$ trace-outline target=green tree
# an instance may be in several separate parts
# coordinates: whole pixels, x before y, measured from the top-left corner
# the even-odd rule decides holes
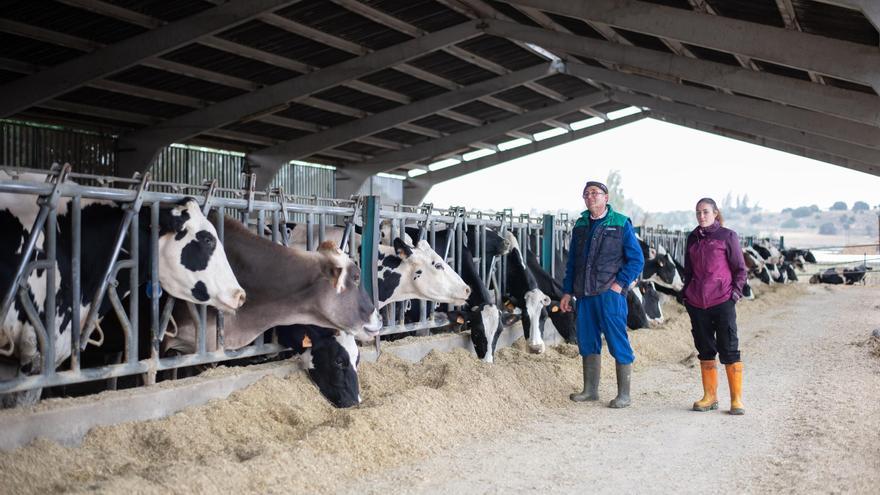
[[[856,201],[853,205],[852,210],[855,211],[865,211],[870,210],[870,206],[866,202],[862,201]]]
[[[828,209],[831,211],[845,211],[849,208],[848,207],[846,203],[842,201],[837,201]]]

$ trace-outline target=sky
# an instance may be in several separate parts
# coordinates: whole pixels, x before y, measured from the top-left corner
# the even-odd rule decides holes
[[[463,205],[470,209],[493,209],[512,208],[517,213],[535,210],[539,212],[580,211],[584,209],[581,193],[585,181],[598,179],[604,182],[610,170],[620,170],[624,195],[648,212],[691,210],[698,199],[705,196],[712,197],[720,205],[727,194],[748,195],[750,205],[757,203],[766,211],[780,211],[784,208],[815,204],[825,210],[836,201],[844,201],[850,206],[859,199],[873,206],[880,203],[880,177],[875,176],[759,146],[651,119],[642,120],[438,184],[432,188],[425,200],[439,207]]]

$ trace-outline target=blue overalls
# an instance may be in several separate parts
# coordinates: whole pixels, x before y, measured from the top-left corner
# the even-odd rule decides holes
[[[625,290],[641,273],[644,262],[642,251],[629,220],[620,221],[621,216],[617,217],[614,225],[604,225],[612,214],[611,207],[603,219],[578,223],[584,227],[572,239],[564,286],[564,292],[577,295],[577,330],[579,351],[582,356],[601,353],[603,334],[609,349],[610,353],[620,365],[632,364],[635,357],[628,339],[626,323],[627,315],[626,294],[619,294],[608,288],[614,280]],[[591,260],[591,243],[599,226],[613,233],[619,241],[611,249],[623,251],[616,253],[599,252],[601,247],[613,245],[603,238],[610,232],[601,233],[602,245],[596,247]],[[614,273],[605,271],[609,266],[598,266],[612,258],[610,265]],[[575,275],[576,266],[583,270],[580,274]],[[575,289],[575,280],[584,285]],[[583,243],[582,251],[578,249],[579,241]]]

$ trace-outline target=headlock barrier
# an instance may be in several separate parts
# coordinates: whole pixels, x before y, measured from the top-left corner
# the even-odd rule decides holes
[[[224,238],[223,217],[231,217],[243,223],[255,234],[286,246],[295,244],[296,234],[306,249],[315,250],[328,236],[328,229],[342,227],[342,246],[360,267],[366,289],[376,303],[379,243],[387,243],[409,231],[413,244],[425,239],[452,268],[461,270],[463,246],[468,246],[481,279],[497,298],[505,292],[507,257],[487,255],[487,238],[510,231],[522,247],[531,250],[549,273],[561,269],[562,250],[568,247],[571,223],[565,215],[516,216],[509,210],[491,214],[459,207],[441,209],[428,206],[383,205],[377,196],[337,199],[288,195],[280,188],[256,192],[254,174],[241,177],[242,188],[219,187],[215,179],[203,185],[153,181],[149,173],[129,178],[73,173],[68,165],[41,171],[0,167],[0,193],[22,204],[36,203],[39,212],[24,228],[28,234],[15,260],[0,260],[12,270],[11,284],[2,279],[0,324],[0,398],[16,392],[37,394],[43,388],[142,374],[143,384],[154,384],[160,371],[278,353],[285,349],[271,331],[240,349],[224,349],[223,314],[208,306],[167,297],[163,306],[159,272],[160,210],[193,198],[214,226],[221,244]],[[115,235],[105,240],[112,254],[96,266],[83,267],[83,207],[92,200],[110,201],[123,210],[121,220],[111,228]],[[413,301],[386,305],[384,312],[385,325],[376,338],[376,347],[381,339],[404,332],[426,334],[428,330],[448,323],[433,301]],[[101,323],[111,314],[117,318],[124,334],[124,351],[115,364],[82,367],[81,354],[89,346],[100,346],[106,338]],[[193,354],[161,355],[162,340],[175,332],[173,306],[184,304],[193,321],[197,322],[196,350]],[[47,288],[59,288],[62,275],[70,282],[70,310],[63,323],[56,322],[59,290],[44,290],[42,299],[36,296],[28,280],[37,280]],[[70,274],[59,273],[58,215],[69,215],[71,242],[65,255],[70,259]],[[18,310],[17,328],[33,327],[33,349],[17,348],[25,339],[14,339],[10,311]],[[83,270],[100,271],[100,280],[90,297],[83,298]],[[209,312],[216,312],[216,350],[207,349]],[[139,297],[149,298],[149,329],[139,327],[141,302]],[[143,219],[149,220],[149,243],[125,242],[140,238]],[[149,331],[149,352],[139,348],[139,334]],[[418,317],[406,319],[407,304],[418,304]],[[138,268],[143,249],[149,249],[147,269]],[[437,234],[445,229],[448,243],[437,245]],[[78,301],[93,301],[86,312]],[[361,230],[359,248],[355,242],[356,228]]]

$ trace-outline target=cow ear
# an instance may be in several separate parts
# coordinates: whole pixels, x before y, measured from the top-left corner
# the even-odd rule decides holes
[[[177,233],[183,230],[186,223],[190,218],[188,207],[191,197],[181,202],[170,208],[164,208],[160,210],[160,235],[171,233]]]
[[[649,259],[653,259],[656,258],[657,254],[657,250],[654,248],[649,248]]]
[[[326,240],[320,244],[317,251],[324,253],[329,254],[337,254],[342,251],[338,247],[334,241]]]
[[[402,258],[405,259],[412,255],[412,248],[405,243],[401,238],[398,237],[393,240],[393,246],[397,255]]]

